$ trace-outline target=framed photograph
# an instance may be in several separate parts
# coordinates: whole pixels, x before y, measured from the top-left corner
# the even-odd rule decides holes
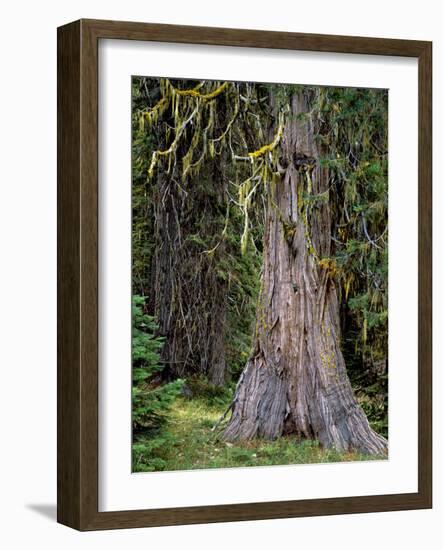
[[[88,20],[80,20],[58,28],[58,522],[80,530],[91,530],[430,508],[432,504],[431,327],[432,46],[430,42]]]

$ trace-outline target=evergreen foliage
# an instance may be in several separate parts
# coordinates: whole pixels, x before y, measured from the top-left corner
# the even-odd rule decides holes
[[[168,384],[159,384],[158,375],[164,368],[159,359],[159,352],[164,341],[155,335],[156,325],[152,317],[143,312],[144,298],[139,296],[133,296],[132,316],[133,322],[132,345],[133,373],[132,400],[133,448],[133,467],[135,471],[161,469],[162,459],[158,456],[164,446],[168,446],[174,442],[172,436],[167,427],[167,415],[173,402],[179,393],[182,385],[182,380],[177,380]]]
[[[314,106],[322,123],[318,139],[324,147],[325,154],[321,161],[329,166],[330,180],[330,190],[328,200],[333,203],[334,213],[333,237],[338,280],[341,288],[343,349],[349,374],[365,411],[379,433],[387,436],[388,390],[387,362],[388,358],[388,133],[388,90],[345,88],[322,88],[317,94]]]

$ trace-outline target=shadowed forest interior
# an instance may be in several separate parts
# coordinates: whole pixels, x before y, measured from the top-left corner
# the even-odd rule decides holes
[[[133,76],[132,81],[132,377],[133,472],[383,459],[388,455],[388,90],[238,82],[182,80]]]

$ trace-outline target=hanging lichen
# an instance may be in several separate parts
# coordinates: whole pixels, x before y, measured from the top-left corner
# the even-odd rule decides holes
[[[264,145],[255,151],[251,152],[248,152],[248,156],[253,160],[263,156],[273,151],[277,146],[283,134],[284,120],[283,113],[279,113],[279,125],[275,136],[272,142],[268,144]]]

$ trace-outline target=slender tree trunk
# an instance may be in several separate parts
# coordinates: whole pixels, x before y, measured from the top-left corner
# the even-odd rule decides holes
[[[331,254],[331,231],[330,208],[327,200],[310,201],[308,196],[326,194],[322,197],[327,199],[328,179],[327,169],[320,166],[317,160],[319,155],[314,139],[315,127],[309,114],[307,92],[297,92],[292,99],[292,119],[286,126],[282,143],[282,163],[287,168],[280,181],[269,192],[269,204],[264,240],[264,264],[261,292],[258,305],[253,350],[238,384],[232,407],[232,416],[222,436],[227,440],[247,440],[254,437],[273,438],[286,434],[318,440],[322,446],[335,448],[341,451],[354,450],[370,454],[386,454],[387,441],[371,429],[363,411],[356,401],[346,370],[340,346],[339,308],[334,280],[334,263],[328,259]]]
[[[221,229],[207,224],[213,219],[222,197],[213,193],[205,193],[204,189],[218,188],[208,179],[206,185],[193,180],[183,192],[177,184],[177,179],[162,174],[158,176],[155,205],[155,248],[153,273],[154,311],[159,327],[159,333],[166,338],[160,357],[165,364],[164,374],[168,379],[201,374],[205,375],[212,384],[221,385],[227,381],[228,373],[225,358],[225,317],[227,284],[217,276],[213,259],[204,252],[204,246],[195,240],[196,235],[219,237]],[[210,178],[213,172],[202,174],[202,178]]]

